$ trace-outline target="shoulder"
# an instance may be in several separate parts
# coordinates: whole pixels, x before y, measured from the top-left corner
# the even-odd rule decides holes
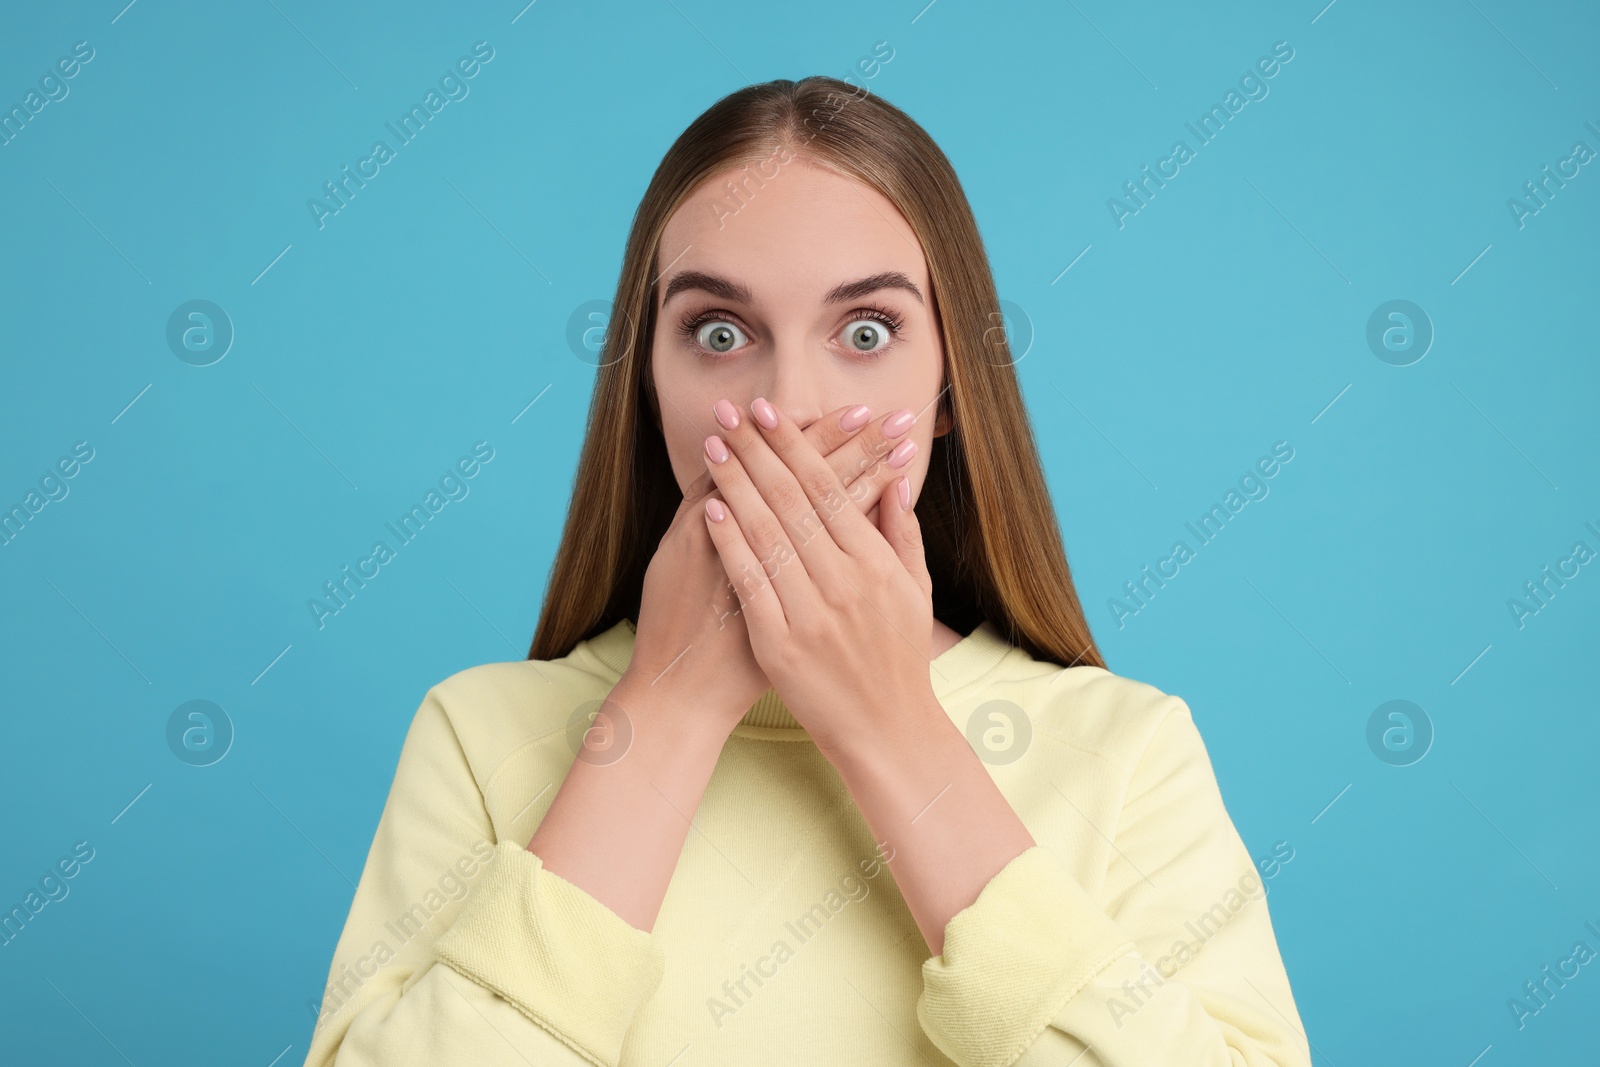
[[[580,642],[569,655],[553,660],[498,661],[474,665],[449,675],[429,688],[417,717],[432,709],[446,720],[481,786],[486,784],[510,753],[530,745],[553,744],[564,750],[567,728],[579,713],[591,711],[615,685],[619,673],[588,650],[588,642]]]
[[[1199,740],[1187,701],[1149,683],[1114,673],[1101,667],[1081,665],[1067,668],[1053,662],[1036,660],[1015,646],[968,698],[966,713],[970,714],[988,701],[1008,701],[1020,709],[1034,733],[1093,755],[1128,779],[1155,746],[1164,746],[1178,738]]]
[[[1062,667],[1052,662],[1038,662],[1015,648],[987,678],[967,708],[951,709],[975,749],[983,740],[983,730],[968,728],[969,714],[992,723],[1003,747],[1023,742],[1024,748],[1006,766],[991,768],[1015,780],[1017,790],[1035,790],[1047,800],[1064,786],[1078,808],[1103,820],[1101,825],[1129,827],[1145,819],[1155,819],[1151,825],[1188,826],[1192,835],[1215,832],[1228,818],[1211,757],[1186,700],[1155,685],[1093,666]],[[1006,718],[1026,719],[1027,737],[1006,735]],[[995,700],[1011,701],[1014,707],[1001,706],[999,718],[986,717],[983,703]]]

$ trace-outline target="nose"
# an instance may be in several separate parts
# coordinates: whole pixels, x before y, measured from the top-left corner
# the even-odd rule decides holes
[[[762,396],[803,430],[823,414],[826,386],[819,371],[816,358],[799,343],[786,343],[781,346],[772,363],[772,371],[769,381],[762,383],[768,391],[751,395]]]

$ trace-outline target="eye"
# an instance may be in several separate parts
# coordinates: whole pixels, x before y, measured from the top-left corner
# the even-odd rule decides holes
[[[857,316],[847,326],[843,334],[845,344],[854,352],[865,355],[880,356],[899,335],[901,326],[901,319],[882,308],[858,309]]]
[[[902,321],[899,316],[883,308],[869,306],[856,309],[851,320],[839,336],[842,343],[853,353],[872,359],[880,357],[900,336]],[[727,355],[744,346],[750,339],[725,313],[713,309],[687,315],[679,324],[678,331],[686,342],[702,352],[716,356]]]
[[[711,311],[687,317],[680,323],[679,332],[690,343],[715,354],[725,354],[739,346],[740,342],[748,340],[740,329],[730,321]]]
[[[875,351],[888,339],[889,331],[883,324],[874,319],[858,319],[849,324],[846,333],[847,344],[856,351],[865,352]]]

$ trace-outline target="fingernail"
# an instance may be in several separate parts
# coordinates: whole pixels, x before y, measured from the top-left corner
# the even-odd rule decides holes
[[[713,406],[713,413],[719,423],[727,430],[734,430],[739,426],[740,420],[736,407],[725,399],[720,399]]]
[[[729,456],[728,450],[719,436],[711,435],[705,440],[705,451],[712,461],[718,463],[725,462]],[[892,455],[890,461],[893,465]]]
[[[901,467],[913,457],[917,450],[916,442],[912,440],[904,440],[889,453],[886,463],[893,468]]]
[[[870,417],[870,409],[863,404],[848,411],[841,417],[840,428],[845,431],[854,431],[864,425]]]
[[[898,493],[901,505],[903,510],[911,510],[909,478],[902,477],[899,481],[898,486]]]
[[[904,433],[911,428],[915,420],[913,413],[908,410],[902,410],[889,418],[885,423],[883,429],[884,436],[892,438]]]
[[[751,409],[757,420],[768,429],[776,429],[778,425],[777,413],[770,403],[763,398],[756,398],[751,404]]]
[[[706,511],[708,515],[713,522],[720,522],[724,520],[726,516],[725,511],[721,502],[715,498],[709,498],[706,502]]]

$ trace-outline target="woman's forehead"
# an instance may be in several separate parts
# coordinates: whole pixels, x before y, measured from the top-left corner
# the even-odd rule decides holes
[[[883,273],[900,273],[925,295],[927,291],[927,267],[920,243],[894,203],[866,184],[821,168],[791,163],[759,185],[750,179],[742,188],[729,186],[739,170],[726,171],[703,182],[668,221],[656,258],[663,297],[674,275],[693,273],[724,279],[745,290],[744,294],[723,293],[724,299],[757,302],[806,292],[820,299],[836,286]]]

